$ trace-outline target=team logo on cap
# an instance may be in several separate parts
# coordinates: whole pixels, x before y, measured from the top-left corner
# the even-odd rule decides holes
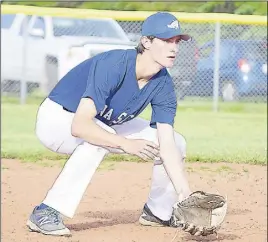
[[[167,25],[169,27],[167,28],[179,29],[179,24],[177,20],[174,20],[171,24]]]

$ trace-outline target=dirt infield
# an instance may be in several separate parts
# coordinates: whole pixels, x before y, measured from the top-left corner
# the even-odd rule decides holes
[[[60,171],[60,167],[44,167],[36,164],[24,163],[14,160],[2,160],[2,178],[1,182],[2,190],[2,198],[1,202],[2,210],[2,227],[1,240],[5,242],[48,242],[135,242],[164,242],[195,241],[241,241],[262,242],[267,241],[267,186],[266,167],[245,165],[225,164],[187,164],[188,174],[192,190],[199,189],[213,191],[217,190],[222,194],[227,194],[229,202],[228,215],[218,235],[218,240],[215,235],[203,238],[192,236],[173,228],[152,228],[140,226],[137,221],[149,190],[152,165],[148,163],[126,163],[122,162],[115,165],[113,169],[97,171],[91,184],[88,188],[74,218],[65,220],[66,225],[72,230],[73,235],[69,238],[50,237],[28,231],[25,225],[27,219],[33,207],[41,201],[49,188]]]

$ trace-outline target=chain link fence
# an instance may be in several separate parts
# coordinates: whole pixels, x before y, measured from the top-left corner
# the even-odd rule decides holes
[[[52,89],[63,75],[75,65],[86,59],[106,50],[121,48],[134,48],[139,42],[142,21],[93,22],[81,20],[75,21],[71,18],[61,18],[25,15],[21,14],[1,14],[2,43],[1,64],[2,73],[1,78],[1,90],[3,95],[21,95],[21,100],[25,100],[26,96],[34,92],[42,92],[45,96]],[[267,26],[257,25],[246,25],[215,23],[192,23],[182,22],[183,31],[193,36],[192,43],[180,43],[177,59],[174,66],[169,71],[174,80],[178,100],[214,100],[215,104],[220,100],[227,101],[236,101],[267,102]],[[122,29],[130,40],[131,44],[127,41],[121,33]],[[95,41],[90,40],[91,36],[95,36]],[[111,41],[113,37],[119,39]]]
[[[190,98],[194,100],[199,99],[202,97],[211,98],[215,92],[215,60],[219,60],[218,80],[218,88],[217,92],[219,99],[226,101],[235,101],[239,100],[256,101],[267,101],[267,26],[250,25],[220,24],[218,36],[216,34],[217,25],[213,23],[202,23],[198,24],[188,23],[182,23],[184,31],[192,35],[194,41],[191,43],[184,43],[180,44],[177,60],[170,72],[173,77],[179,99]],[[140,31],[142,22],[137,22],[119,21],[119,23],[132,40],[138,42],[140,37]],[[220,47],[218,52],[215,51],[215,44],[218,43]]]

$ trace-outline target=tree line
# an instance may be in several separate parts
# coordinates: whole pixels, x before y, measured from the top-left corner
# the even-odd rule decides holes
[[[90,2],[81,0],[76,2],[72,1],[52,1],[48,2],[36,1],[23,1],[19,2],[2,0],[2,3],[7,4],[27,5],[31,6],[50,7],[78,8],[87,9],[115,10],[127,11],[172,11],[177,12],[206,13],[226,13],[246,15],[267,15],[267,2],[243,2],[225,1],[219,2],[215,1],[201,2],[161,2],[157,1],[139,2],[140,1],[128,2],[124,0],[106,2]]]

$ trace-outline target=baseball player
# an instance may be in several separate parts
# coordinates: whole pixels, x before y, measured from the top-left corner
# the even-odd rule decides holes
[[[36,123],[36,134],[41,143],[50,150],[63,154],[71,154],[63,169],[41,203],[34,208],[27,222],[27,226],[33,231],[49,235],[70,235],[70,231],[64,224],[62,215],[72,218],[96,170],[103,159],[109,152],[130,154],[135,155],[145,160],[154,160],[150,192],[139,221],[142,225],[157,226],[172,226],[172,208],[175,202],[188,196],[191,192],[184,171],[184,159],[186,155],[186,141],[180,134],[175,132],[173,128],[177,105],[173,82],[167,70],[173,66],[178,51],[179,41],[191,41],[190,35],[182,34],[178,20],[171,13],[159,12],[147,17],[142,26],[142,36],[139,44],[136,49],[122,50],[114,50],[102,53],[84,61],[68,72],[59,82],[39,107]],[[151,120],[147,121],[137,117],[150,103],[152,110]]]

